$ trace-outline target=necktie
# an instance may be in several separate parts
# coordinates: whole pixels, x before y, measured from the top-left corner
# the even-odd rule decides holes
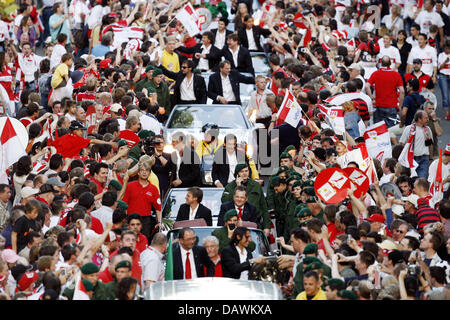
[[[238,208],[239,212],[238,211],[239,219],[242,220],[242,207]]]
[[[185,272],[185,279],[191,279],[191,267],[189,257],[190,252],[187,252],[186,255]]]

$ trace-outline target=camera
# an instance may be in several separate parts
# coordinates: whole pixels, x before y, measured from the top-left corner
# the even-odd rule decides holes
[[[407,267],[407,269],[408,275],[412,276],[419,277],[421,271],[420,267],[416,264],[409,264]]]
[[[303,53],[306,53],[307,51],[307,49],[306,48],[302,48],[299,50]]]
[[[337,61],[342,61],[343,60],[343,56],[339,55],[338,54],[335,58],[334,56],[334,60]]]
[[[144,139],[142,144],[146,155],[153,156],[155,153],[155,147],[156,143],[155,142],[154,137],[149,136]]]

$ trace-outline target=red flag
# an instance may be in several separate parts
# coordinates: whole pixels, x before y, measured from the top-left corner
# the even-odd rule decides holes
[[[25,148],[26,150],[26,146],[23,146],[21,141],[9,117],[7,117],[0,136],[0,182],[3,183],[7,182],[5,174],[7,169],[16,162],[23,156],[26,155]]]
[[[443,165],[442,158],[442,149],[440,149],[440,153],[437,168],[436,175],[434,181],[431,183],[429,191],[430,195],[432,195],[432,200],[431,202],[435,204],[439,202],[441,200],[442,196],[443,187],[442,180],[442,163]]]

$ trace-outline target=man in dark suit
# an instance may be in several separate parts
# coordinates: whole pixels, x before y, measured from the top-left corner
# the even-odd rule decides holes
[[[241,104],[240,95],[240,88],[239,84],[242,83],[254,84],[254,77],[247,77],[234,70],[231,70],[231,64],[228,60],[223,60],[219,65],[220,71],[211,75],[209,79],[207,96],[213,100],[213,104]]]
[[[264,50],[261,45],[261,36],[265,37],[269,37],[271,35],[271,31],[267,29],[264,29],[259,26],[255,26],[253,17],[250,15],[246,15],[244,18],[244,22],[245,28],[239,28],[237,31],[239,39],[241,46],[246,48],[250,51],[256,51],[263,52]],[[249,39],[250,36],[253,39]]]
[[[205,248],[204,247],[195,245],[196,237],[194,230],[190,228],[183,228],[179,233],[179,246],[175,246],[173,250],[173,272],[174,280],[189,279],[194,279],[200,277],[213,277],[215,272],[215,266],[209,257]],[[206,273],[204,272],[206,267]]]
[[[211,30],[215,37],[215,41],[214,46],[221,50],[228,45],[226,42],[228,35],[232,34],[233,32],[232,31],[227,29],[228,23],[229,23],[228,18],[224,17],[221,17],[218,22],[218,28],[212,29]]]
[[[261,256],[257,258],[253,258],[252,253],[247,249],[251,240],[251,231],[244,227],[237,227],[234,232],[229,245],[223,249],[221,256],[222,262],[223,277],[238,279],[248,280],[248,272],[251,268],[251,264],[256,263],[261,264],[265,263],[265,258]]]
[[[199,69],[203,72],[208,72],[219,64],[221,60],[221,50],[214,46],[215,38],[214,34],[209,31],[205,31],[202,36],[202,43],[199,43],[194,46],[190,47],[178,46],[177,50],[183,53],[190,54],[194,54],[193,60],[195,67]]]
[[[206,104],[207,98],[205,94],[206,88],[206,84],[204,78],[200,75],[193,73],[194,66],[194,62],[191,60],[185,60],[182,64],[180,72],[174,73],[168,70],[161,65],[160,67],[164,74],[169,77],[175,80],[176,82],[174,86],[174,104]]]
[[[172,187],[192,187],[201,185],[200,166],[200,159],[193,149],[186,142],[186,136],[180,132],[176,132],[172,138],[172,144],[175,148],[175,150],[171,156],[172,176],[174,177],[174,181],[172,181]],[[177,164],[180,160],[179,168]]]
[[[227,211],[231,209],[235,209],[238,213],[238,218],[243,221],[248,221],[252,222],[257,223],[258,220],[257,215],[257,207],[247,201],[248,200],[246,190],[244,186],[237,186],[234,191],[233,199],[234,200],[222,203],[219,214],[217,226],[224,226],[224,216]]]
[[[246,48],[239,44],[239,39],[238,34],[234,33],[227,36],[227,47],[222,48],[222,55],[226,60],[230,61],[232,69],[236,69],[237,71],[242,72],[254,74],[254,70],[250,53]]]
[[[185,196],[186,203],[181,205],[178,212],[177,216],[176,221],[180,221],[198,219],[203,218],[208,226],[212,226],[212,217],[211,210],[201,204],[203,196],[203,192],[200,188],[196,187],[192,187],[187,190],[186,198]]]

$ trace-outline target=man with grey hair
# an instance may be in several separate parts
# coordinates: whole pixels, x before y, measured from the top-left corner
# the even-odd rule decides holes
[[[215,236],[211,235],[204,238],[202,243],[205,248],[207,252],[209,257],[214,264],[215,266],[215,270],[214,277],[222,277],[222,269],[221,258],[219,254],[219,241]]]
[[[166,251],[167,243],[167,237],[163,233],[159,232],[154,235],[150,246],[143,251],[140,256],[140,260],[142,268],[142,283],[145,290],[150,284],[164,280],[165,266],[164,268],[163,258]]]

